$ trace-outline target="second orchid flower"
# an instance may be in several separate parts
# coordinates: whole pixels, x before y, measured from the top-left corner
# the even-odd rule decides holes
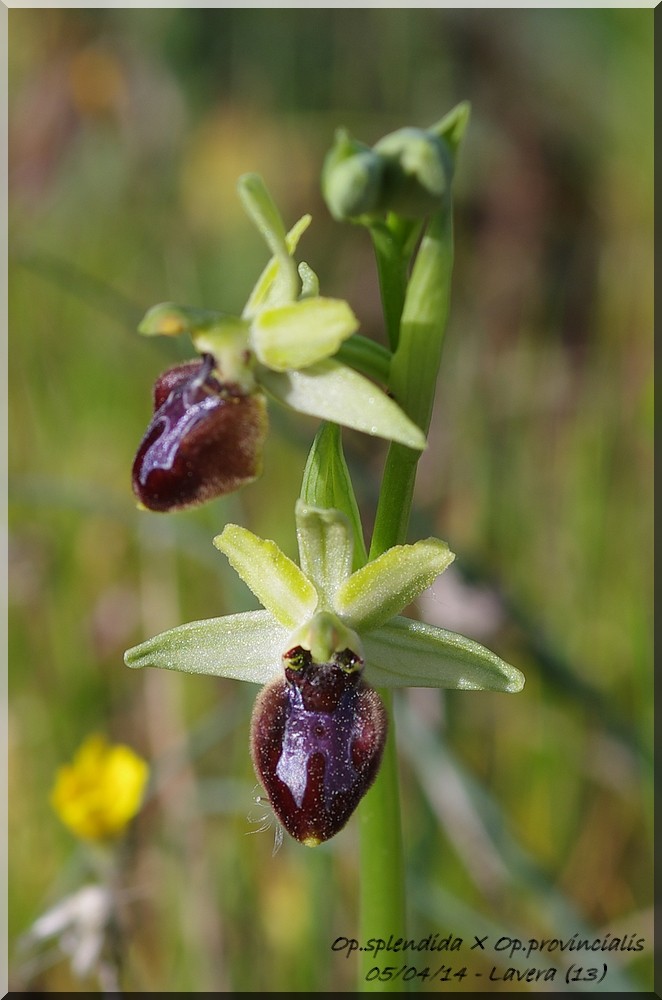
[[[145,335],[190,335],[201,359],[165,371],[154,387],[154,414],[136,456],[133,469],[133,489],[143,507],[160,511],[180,510],[230,492],[254,480],[261,473],[262,451],[268,428],[266,395],[297,411],[422,450],[426,443],[424,433],[376,383],[334,356],[351,337],[364,361],[364,369],[388,375],[388,352],[356,334],[359,323],[346,301],[319,296],[317,277],[305,262],[297,267],[292,257],[311,217],[305,215],[287,234],[279,214],[260,178],[249,174],[240,179],[239,192],[247,211],[266,240],[272,255],[240,316],[164,303],[149,310],[138,329]]]

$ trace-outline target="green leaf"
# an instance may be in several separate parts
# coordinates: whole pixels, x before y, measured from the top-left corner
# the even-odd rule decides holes
[[[362,636],[366,659],[365,677],[372,685],[386,687],[432,687],[469,690],[488,690],[515,693],[524,687],[524,677],[521,672],[475,641],[453,632],[401,617],[396,617],[390,622]]]
[[[315,297],[262,310],[254,317],[251,329],[251,345],[259,361],[276,372],[307,367],[334,354],[340,346],[358,327],[359,323],[348,304],[343,300]]]
[[[338,424],[325,422],[320,426],[310,450],[304,471],[301,492],[301,500],[306,504],[321,508],[334,508],[340,511],[347,517],[352,528],[353,540],[353,569],[357,569],[368,561],[359,511],[342,447],[341,430]]]
[[[409,416],[427,432],[430,423],[443,344],[450,306],[451,280],[453,265],[453,237],[451,212],[450,207],[434,215],[419,248],[407,289],[401,321],[398,345],[392,361],[390,387],[396,398],[401,400]]]
[[[274,541],[261,539],[248,530],[238,525],[228,524],[220,535],[213,539],[214,545],[225,554],[235,570],[269,612],[284,626],[291,629],[311,616],[318,604],[318,596],[314,587],[298,566],[284,554]]]
[[[324,509],[309,506],[298,499],[295,510],[301,569],[314,584],[327,609],[332,607],[334,595],[340,586],[350,575],[352,566],[352,542],[350,526],[347,518],[338,509]]]
[[[324,360],[303,370],[279,373],[260,365],[255,368],[256,379],[274,398],[298,411],[344,425],[371,435],[401,442],[411,448],[421,450],[426,446],[425,435],[382,390],[357,372],[333,360]]]
[[[281,655],[286,649],[288,630],[280,626],[269,612],[261,610],[188,623],[162,633],[127,651],[124,657],[126,665],[133,668],[156,667],[188,673],[219,676],[261,684],[269,682],[281,671]]]
[[[448,150],[444,143],[432,132],[414,127],[404,127],[380,139],[374,146],[374,151],[388,161],[387,174],[390,182],[388,207],[390,211],[405,215],[427,214],[438,207],[438,200],[442,198],[448,189],[452,167]]]
[[[433,537],[408,545],[394,546],[355,572],[337,591],[335,601],[335,610],[359,631],[371,629],[383,624],[398,613],[435,580],[437,576],[447,568],[455,557],[446,543]]]

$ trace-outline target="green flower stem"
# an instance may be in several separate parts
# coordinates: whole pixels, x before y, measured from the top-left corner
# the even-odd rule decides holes
[[[360,940],[364,942],[372,937],[387,940],[390,935],[405,937],[405,870],[402,839],[399,792],[397,776],[397,747],[393,722],[393,696],[391,690],[381,689],[380,694],[389,719],[389,733],[378,778],[359,806],[360,836]],[[376,963],[374,954],[362,951],[357,992],[403,992],[408,987],[399,980],[388,982],[366,981],[366,975]]]
[[[450,282],[453,261],[451,199],[432,220],[420,247],[405,296],[400,285],[383,299],[391,343],[397,326],[396,348],[391,364],[390,389],[402,409],[427,433],[430,422],[449,304]],[[361,846],[360,937],[364,942],[372,937],[406,936],[406,904],[400,816],[396,738],[390,692],[380,690],[389,715],[389,736],[378,778],[359,808]],[[419,453],[399,444],[392,444],[388,452],[369,556],[374,559],[387,549],[406,540]],[[374,955],[362,951],[358,988],[362,992],[404,992],[401,981],[366,981],[366,975],[374,965]],[[395,242],[381,239],[379,248],[384,256],[389,252],[398,257],[387,266],[384,260],[380,264],[380,277],[384,280],[390,272],[400,281],[401,254]]]
[[[408,271],[411,252],[420,228],[418,224],[390,215],[385,223],[371,226],[370,231],[376,258],[381,296],[383,305],[390,348],[394,351],[398,344],[400,321],[407,291]]]

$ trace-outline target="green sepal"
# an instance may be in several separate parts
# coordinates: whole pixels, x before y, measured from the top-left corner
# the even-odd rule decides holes
[[[333,355],[344,341],[358,328],[359,322],[346,302],[339,299],[312,297],[298,301],[260,310],[253,320],[251,327],[251,346],[258,360],[272,370],[280,372],[308,367]]]
[[[288,630],[282,627],[267,610],[259,610],[188,623],[166,631],[126,651],[124,658],[126,665],[133,668],[156,667],[188,673],[218,676],[260,684],[268,683],[282,671],[280,657],[287,644]]]
[[[454,107],[438,122],[427,130],[446,141],[455,158],[469,122],[471,111],[471,103],[464,100]]]
[[[475,641],[451,631],[397,616],[388,623],[362,636],[366,658],[365,677],[373,685],[383,687],[430,687],[466,690],[485,690],[515,693],[522,690],[525,680],[521,672]]]
[[[306,504],[298,499],[295,509],[295,513],[301,570],[314,584],[319,594],[321,607],[331,608],[336,591],[351,573],[353,544],[349,522],[345,515],[336,509],[324,509]]]
[[[325,422],[320,426],[310,450],[304,471],[300,496],[303,503],[314,507],[341,511],[347,518],[351,526],[353,539],[353,553],[352,568],[357,569],[366,563],[367,555],[360,515],[351,480],[342,447],[341,430],[337,424]]]
[[[186,333],[192,334],[198,331],[205,330],[223,320],[226,315],[221,312],[186,306],[182,306],[169,302],[164,302],[151,307],[144,316],[138,327],[138,333],[147,336],[176,336]]]
[[[291,629],[312,615],[318,605],[318,595],[313,585],[298,566],[282,552],[275,542],[259,538],[247,529],[235,524],[227,524],[221,534],[212,539],[214,544],[226,556],[237,573],[265,607],[281,625]]]
[[[336,610],[358,631],[373,629],[383,624],[401,611],[436,579],[453,561],[454,556],[446,543],[433,537],[408,545],[394,546],[352,574],[337,591],[334,604]]]
[[[426,445],[425,435],[384,392],[362,375],[332,359],[327,359],[303,370],[279,373],[262,366],[256,370],[256,376],[261,385],[277,400],[297,411],[347,426],[365,433],[402,443],[413,449],[422,450]]]

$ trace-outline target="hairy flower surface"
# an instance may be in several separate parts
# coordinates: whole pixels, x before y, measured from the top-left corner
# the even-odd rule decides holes
[[[386,716],[374,686],[391,687],[414,686],[516,692],[524,686],[523,674],[481,645],[461,635],[400,616],[400,612],[449,566],[454,557],[445,542],[432,538],[394,547],[352,573],[353,541],[348,518],[338,510],[320,508],[297,501],[296,514],[300,567],[287,557],[273,541],[261,539],[241,526],[228,524],[214,542],[266,609],[186,624],[163,633],[126,652],[124,661],[131,667],[156,666],[193,673],[229,677],[266,685],[256,702],[251,729],[251,751],[256,770],[286,831],[310,847],[334,835],[344,825],[377,773],[386,734]]]
[[[181,510],[233,491],[253,481],[261,473],[261,453],[267,430],[266,404],[262,393],[244,393],[236,386],[221,383],[213,374],[214,362],[212,355],[206,355],[201,361],[180,365],[163,373],[154,386],[154,415],[137,453],[133,468],[133,490],[143,506],[156,511]]]
[[[109,744],[103,735],[95,734],[88,737],[77,751],[71,764],[64,765],[58,769],[54,786],[51,793],[51,803],[61,821],[77,836],[85,840],[100,841],[114,838],[121,834],[140,808],[149,772],[148,764],[130,748],[121,744]]]

